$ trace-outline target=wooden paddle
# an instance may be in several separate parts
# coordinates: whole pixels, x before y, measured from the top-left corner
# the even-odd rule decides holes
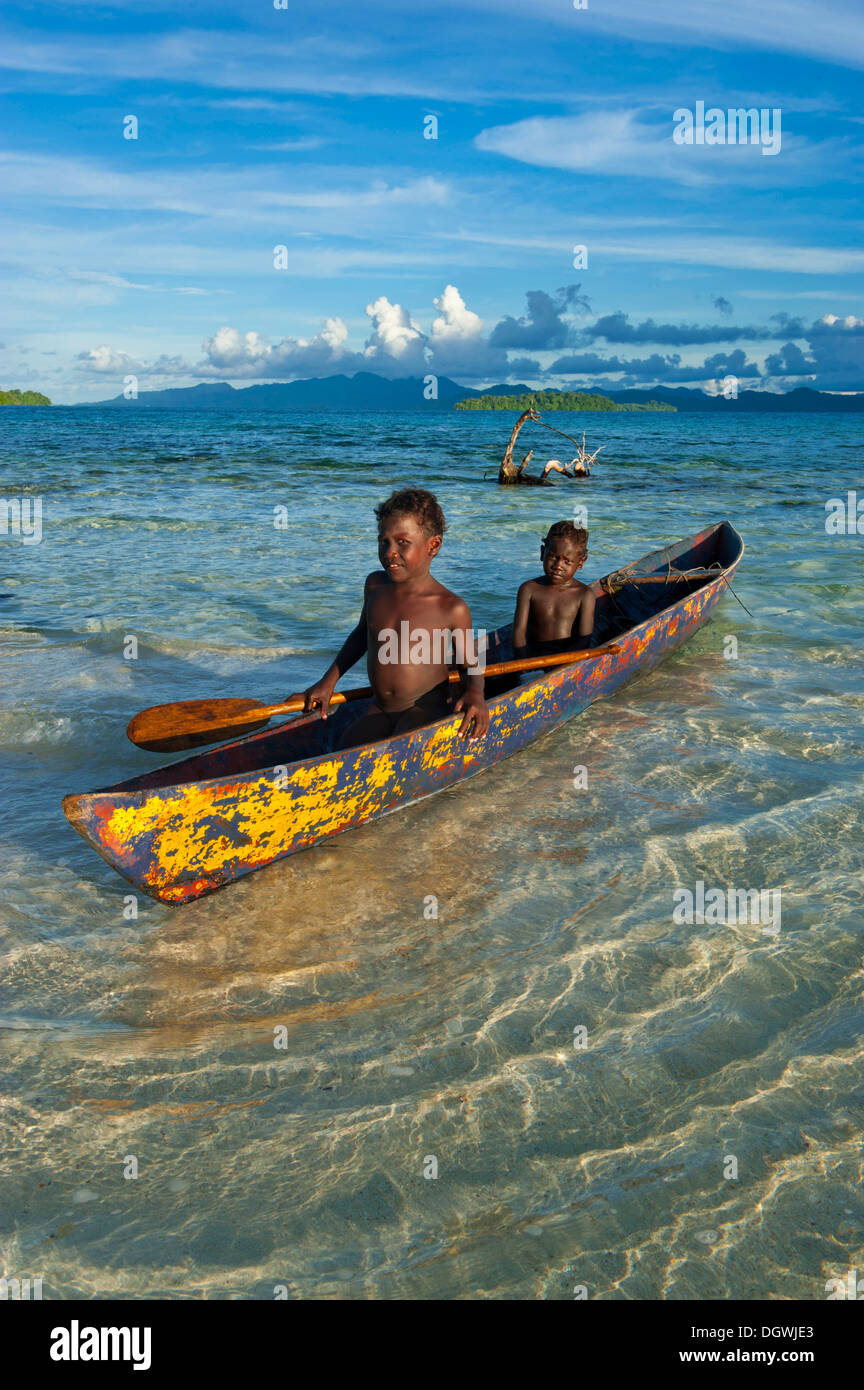
[[[127,728],[127,735],[134,744],[149,751],[173,752],[221,741],[231,736],[256,731],[278,715],[304,711],[303,697],[269,706],[252,699],[235,698],[183,701],[149,707],[134,716]],[[523,659],[488,665],[483,672],[485,678],[550,668],[619,651],[619,644],[610,643],[597,648]],[[370,698],[373,693],[369,686],[332,694],[330,705]],[[455,671],[448,677],[452,683],[459,683],[463,677]]]

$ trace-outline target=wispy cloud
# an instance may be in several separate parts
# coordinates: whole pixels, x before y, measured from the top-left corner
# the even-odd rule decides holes
[[[603,245],[602,254],[634,261],[653,261],[679,264],[801,274],[840,274],[864,271],[864,250],[859,247],[796,245],[767,239],[759,240],[730,235],[710,237],[703,235],[678,235],[667,238],[647,238],[643,241],[611,241]]]
[[[287,208],[325,210],[384,208],[391,206],[422,206],[446,204],[451,192],[448,182],[435,176],[421,176],[393,183],[379,177],[364,180],[362,171],[328,170],[324,177],[332,181],[340,172],[352,179],[340,187],[293,188],[284,168],[264,165],[247,167],[241,173],[223,168],[197,167],[191,170],[157,171],[150,166],[135,168],[133,155],[128,158],[125,170],[93,159],[68,158],[0,150],[0,173],[7,198],[24,196],[37,202],[72,203],[85,207],[123,210],[144,204],[150,211],[168,211],[214,220],[245,221],[256,218],[278,227],[273,214]]]
[[[252,144],[248,148],[264,151],[277,152],[300,152],[320,148],[324,142],[322,137],[296,137],[298,138]]]
[[[578,24],[583,34],[599,30],[658,44],[702,45],[711,48],[802,54],[844,66],[864,66],[864,34],[857,0],[761,0],[757,5],[750,0],[686,0],[686,4],[676,0],[609,0],[576,12],[554,0],[532,0],[532,23],[544,21],[573,33]],[[525,16],[523,0],[466,0],[466,6],[499,15],[507,12]]]
[[[642,225],[667,228],[661,232],[646,231],[630,240],[622,239],[615,232],[602,234],[603,219],[598,219],[591,245],[595,263],[611,260],[743,270],[792,273],[799,275],[849,274],[864,272],[864,251],[858,246],[794,243],[722,232],[708,233],[694,224],[693,231],[681,231],[681,219],[651,219],[644,223],[635,217],[631,226],[637,231]],[[559,264],[569,254],[573,240],[573,227],[582,228],[592,225],[580,215],[556,235],[512,234],[501,236],[493,230],[461,229],[442,235],[471,244],[505,248],[514,252],[542,253],[553,256]],[[777,290],[765,294],[775,298]]]
[[[183,29],[159,34],[125,33],[76,35],[41,40],[7,31],[0,46],[0,69],[38,76],[74,76],[80,89],[104,88],[105,82],[147,79],[189,87],[327,96],[411,98],[468,102],[486,97],[490,88],[480,80],[480,69],[468,65],[458,81],[449,76],[453,66],[430,61],[423,76],[418,76],[415,64],[395,61],[386,43],[357,35],[350,41],[318,34],[302,36],[289,25],[260,31]],[[528,100],[543,95],[539,86],[525,95]]]
[[[412,47],[411,29],[427,38],[436,25],[461,24],[461,39],[470,34],[478,51],[503,31],[509,39],[525,29],[525,0],[413,0],[408,27],[403,0],[376,0],[364,10],[364,36],[357,34],[357,7],[348,0],[330,0],[326,13],[330,37],[323,37],[321,8],[295,0],[289,12],[276,12],[268,5],[238,8],[236,4],[211,4],[212,28],[175,30],[173,43],[160,42],[160,35],[135,33],[128,45],[107,42],[102,34],[89,34],[92,68],[83,42],[79,49],[64,39],[50,38],[38,43],[27,33],[9,35],[5,64],[20,70],[99,72],[102,76],[147,74],[200,83],[207,65],[213,70],[208,85],[280,90],[315,90],[332,92],[430,95],[429,87],[418,80],[413,66],[387,72],[386,51]],[[530,0],[531,38],[551,28],[559,39],[581,43],[598,34],[659,46],[675,45],[731,52],[754,51],[800,55],[847,67],[864,66],[864,36],[858,0],[726,0],[722,5],[713,0],[607,0],[578,11],[561,0]],[[455,101],[477,94],[461,84],[442,82],[440,70],[438,91],[449,90]],[[177,7],[162,1],[149,7],[162,22],[176,22]],[[44,0],[43,11],[55,10],[60,24],[68,22],[68,4]],[[138,11],[140,4],[126,0],[126,8]],[[104,9],[122,10],[121,0]]]
[[[815,143],[781,130],[782,158],[762,159],[763,148],[758,144],[730,143],[710,145],[676,144],[673,139],[673,111],[663,114],[638,109],[592,110],[571,116],[537,116],[481,131],[474,142],[480,150],[536,166],[586,174],[596,177],[661,180],[692,186],[747,182],[761,187],[805,181],[808,169],[819,170],[823,178],[830,167],[838,177],[853,180],[862,162],[862,149],[848,140],[836,137]]]

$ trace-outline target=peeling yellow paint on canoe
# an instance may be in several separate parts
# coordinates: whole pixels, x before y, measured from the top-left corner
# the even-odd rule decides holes
[[[345,760],[339,758],[290,770],[284,787],[270,774],[243,783],[231,782],[219,787],[191,785],[169,796],[154,795],[140,808],[116,808],[106,827],[106,836],[121,857],[141,838],[152,837],[152,848],[146,876],[147,886],[163,895],[180,872],[208,880],[239,855],[248,863],[266,863],[286,852],[294,843],[307,844],[374,817],[385,804],[403,799],[402,768],[390,752],[373,747],[356,761],[350,785],[340,789],[338,782]],[[425,773],[444,766],[452,757],[459,721],[453,719],[425,740],[417,738],[418,747],[422,748],[421,767]],[[224,820],[230,833],[219,834],[219,820]]]

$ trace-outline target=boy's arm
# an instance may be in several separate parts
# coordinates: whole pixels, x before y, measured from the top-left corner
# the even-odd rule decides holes
[[[466,689],[454,704],[454,713],[463,713],[464,717],[459,729],[460,737],[473,740],[480,738],[488,731],[490,716],[484,693],[484,677],[482,673],[471,675],[467,669],[465,673]],[[462,636],[462,649],[465,654],[467,668],[477,665],[479,660],[485,668],[485,654],[476,651],[470,613],[466,604],[459,600],[451,618],[451,630],[454,636],[460,632]]]
[[[527,637],[527,631],[530,608],[530,580],[519,586],[513,624],[512,641],[514,658],[519,659],[528,656]]]
[[[326,675],[334,673],[334,683],[366,653],[368,641],[364,599],[364,607],[358,623],[349,635],[330,667]]]
[[[322,719],[327,719],[329,703],[338,680],[348,670],[365,654],[368,642],[366,608],[370,575],[364,587],[364,599],[360,617],[357,624],[345,641],[336,657],[322,677],[302,693],[304,700],[304,711],[308,712],[320,704]],[[289,700],[300,696],[288,696]]]
[[[488,730],[491,716],[485,700],[483,675],[473,676],[466,676],[467,688],[454,705],[454,713],[463,713],[464,717],[459,729],[460,736],[466,739],[474,740],[483,737]]]
[[[595,595],[593,589],[588,587],[581,600],[578,616],[577,640],[572,643],[575,650],[590,648],[593,632],[595,611]]]

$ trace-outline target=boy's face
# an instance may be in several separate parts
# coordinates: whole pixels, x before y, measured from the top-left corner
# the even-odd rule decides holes
[[[552,585],[561,585],[569,583],[575,572],[585,564],[586,552],[577,546],[576,542],[566,537],[554,537],[541,548],[544,573]]]
[[[442,536],[428,536],[414,515],[395,513],[383,522],[379,531],[378,552],[382,566],[393,582],[399,583],[422,573],[428,572],[431,561],[441,548]]]

